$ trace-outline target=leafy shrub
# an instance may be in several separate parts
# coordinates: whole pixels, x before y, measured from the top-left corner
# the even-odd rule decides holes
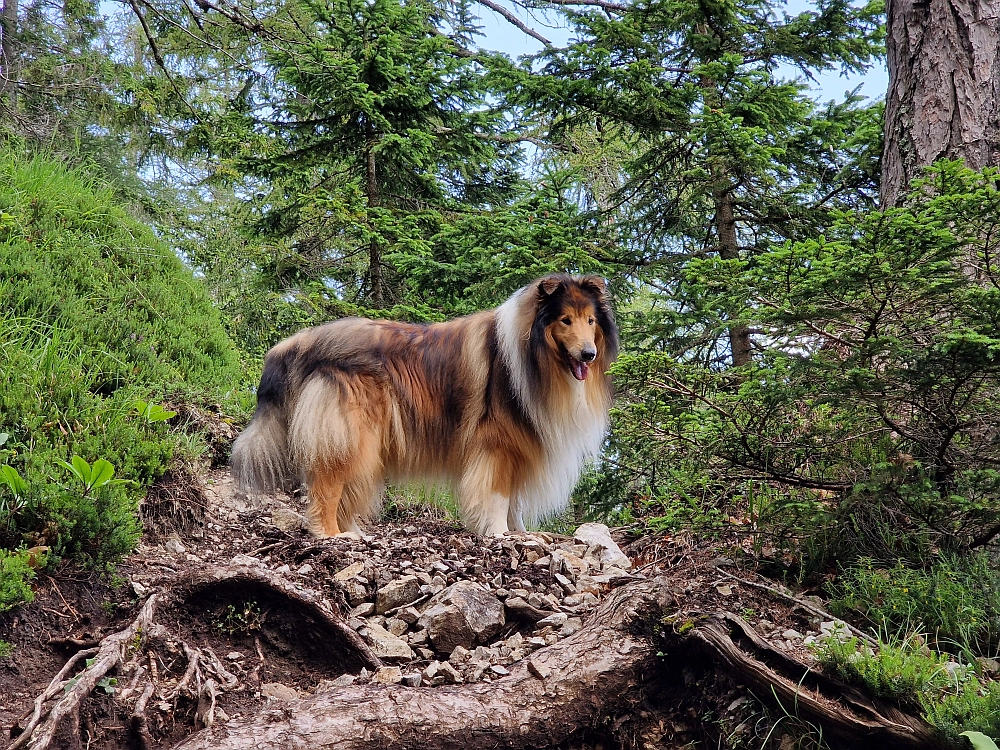
[[[976,731],[995,737],[1000,736],[1000,684],[980,678],[972,666],[954,661],[948,656],[930,650],[918,636],[890,643],[879,643],[878,648],[872,648],[853,638],[841,640],[835,635],[824,640],[818,648],[818,655],[824,668],[855,684],[861,685],[876,695],[920,711],[924,718],[958,748],[966,746],[960,735],[966,731]]]

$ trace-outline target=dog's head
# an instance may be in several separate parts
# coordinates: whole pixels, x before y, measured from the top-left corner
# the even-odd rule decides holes
[[[599,276],[573,277],[563,274],[554,274],[537,281],[538,311],[535,325],[544,331],[543,337],[548,346],[576,380],[585,381],[592,366],[599,366],[602,373],[617,355],[618,341],[617,329],[609,303],[605,282]]]

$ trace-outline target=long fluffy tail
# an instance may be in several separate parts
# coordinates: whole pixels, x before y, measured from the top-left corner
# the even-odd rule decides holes
[[[287,364],[282,357],[268,356],[258,393],[258,404],[252,421],[234,443],[231,458],[231,465],[237,491],[244,494],[255,495],[278,489],[290,489],[294,474],[288,443],[288,413],[286,408],[288,383]]]

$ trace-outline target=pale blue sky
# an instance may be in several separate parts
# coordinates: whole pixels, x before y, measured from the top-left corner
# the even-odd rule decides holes
[[[847,92],[861,84],[861,94],[869,99],[884,98],[888,84],[888,75],[883,61],[879,62],[866,74],[846,77],[835,71],[817,74],[816,81],[808,82],[815,98],[823,102],[833,99],[842,100]],[[480,5],[485,36],[480,43],[482,47],[505,52],[513,57],[537,52],[542,48],[540,43],[516,28],[496,13]],[[525,10],[506,5],[531,27],[557,45],[566,44],[570,31],[561,25],[559,14],[533,11],[530,18]],[[791,15],[805,11],[815,5],[807,0],[790,0],[785,6],[785,11]],[[792,76],[798,71],[790,71],[787,75]]]

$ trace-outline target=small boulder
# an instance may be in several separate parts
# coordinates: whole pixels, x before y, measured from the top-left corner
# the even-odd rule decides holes
[[[588,555],[592,554],[606,566],[616,566],[626,570],[632,567],[631,560],[621,550],[611,537],[608,527],[603,524],[595,523],[587,523],[580,526],[574,533],[574,539],[589,546]],[[592,549],[596,546],[603,549],[597,551]]]
[[[418,599],[421,595],[419,579],[414,575],[408,575],[392,581],[379,588],[376,601],[376,612],[382,614],[410,604]]]
[[[295,511],[285,507],[279,506],[272,511],[271,518],[271,524],[278,529],[287,533],[293,533],[309,529],[309,521],[305,516]]]
[[[372,678],[373,683],[389,685],[398,684],[402,682],[402,673],[399,667],[394,666],[390,667],[380,667],[375,673]]]
[[[368,642],[376,656],[385,660],[410,660],[415,656],[407,643],[389,632],[380,626],[367,621],[364,627],[359,630],[359,634]]]
[[[418,628],[427,630],[430,641],[440,653],[452,653],[458,645],[469,649],[477,643],[484,643],[499,632],[505,623],[504,606],[495,596],[474,582],[462,580],[442,591],[430,601],[417,623]]]

